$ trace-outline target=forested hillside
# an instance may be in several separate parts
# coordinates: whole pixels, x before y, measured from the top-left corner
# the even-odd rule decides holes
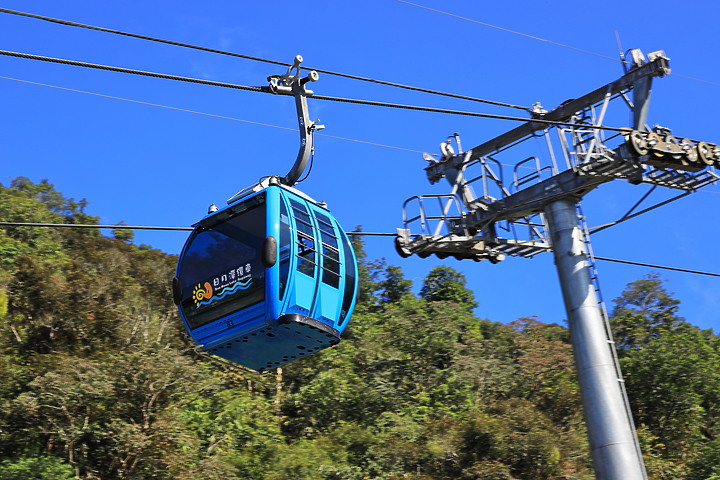
[[[349,329],[340,345],[290,364],[271,376],[251,376],[217,363],[193,349],[180,324],[169,289],[176,258],[144,245],[132,245],[132,231],[118,229],[111,238],[89,229],[0,227],[0,476],[4,480],[134,479],[183,480],[418,480],[593,479],[567,328],[526,317],[505,325],[474,316],[476,301],[460,273],[446,266],[430,269],[417,297],[399,267],[364,257],[361,241],[354,244],[361,261],[361,294]],[[711,331],[701,331],[678,316],[679,301],[667,292],[660,277],[652,274],[628,285],[613,309],[613,326],[651,479],[720,480],[720,338]],[[66,199],[47,182],[36,184],[20,177],[7,187],[0,186],[0,221],[89,224],[98,219],[85,213],[86,202]]]

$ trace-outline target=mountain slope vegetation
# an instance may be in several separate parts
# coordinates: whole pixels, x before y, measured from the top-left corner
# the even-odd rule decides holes
[[[144,245],[134,246],[131,232],[120,227],[107,237],[93,229],[6,227],[0,229],[0,392],[0,478],[58,480],[229,480],[428,480],[593,479],[567,327],[526,317],[505,325],[475,316],[476,300],[461,273],[445,265],[431,269],[417,295],[399,267],[366,258],[361,240],[354,241],[362,275],[359,302],[345,338],[338,346],[290,364],[267,376],[251,376],[216,362],[195,349],[184,332],[169,289],[177,258]],[[720,338],[712,332],[700,330],[677,315],[679,301],[666,291],[662,279],[652,274],[630,284],[616,302],[612,321],[650,477],[654,479],[720,479]],[[0,221],[97,224],[98,218],[85,213],[87,202],[64,198],[50,183],[17,178],[7,187],[0,185]]]

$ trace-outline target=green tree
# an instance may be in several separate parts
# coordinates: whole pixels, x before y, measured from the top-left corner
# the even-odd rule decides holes
[[[217,377],[211,381],[204,381],[198,386],[202,387],[184,399],[178,418],[196,441],[191,445],[195,452],[190,458],[193,462],[168,465],[174,479],[210,478],[206,469],[212,465],[215,470],[225,470],[224,476],[217,476],[223,480],[234,478],[245,480],[263,480],[267,469],[267,465],[272,463],[277,453],[275,447],[283,441],[277,419],[273,412],[273,402],[265,396],[250,389],[240,381],[234,384],[226,379],[232,375],[226,374]],[[185,445],[185,451],[189,450],[189,445]]]
[[[388,266],[385,270],[385,278],[378,283],[381,290],[380,301],[384,304],[398,302],[404,297],[411,294],[412,285],[412,281],[405,278],[400,267],[394,266]]]
[[[113,238],[128,243],[132,243],[134,236],[134,232],[130,229],[120,228],[112,230]],[[126,222],[122,221],[117,224],[119,227],[126,226]]]
[[[65,219],[64,223],[93,224],[97,224],[98,217],[86,215],[84,211],[88,204],[87,200],[83,199],[77,202],[73,198],[67,199],[50,184],[47,179],[43,179],[40,183],[36,184],[25,177],[18,177],[12,180],[10,188],[15,191],[36,202],[44,204],[49,211],[61,214]]]
[[[611,323],[617,347],[622,352],[628,349],[643,347],[652,339],[658,337],[662,332],[676,327],[685,320],[677,315],[680,301],[672,297],[670,293],[662,286],[665,282],[657,273],[651,273],[642,279],[629,283],[620,296],[613,300],[615,306],[612,312]]]
[[[533,402],[536,407],[562,425],[581,421],[580,391],[577,381],[572,350],[568,330],[555,324],[545,324],[532,317],[520,319],[508,324],[520,334],[514,336],[511,351],[517,366],[517,373],[514,393],[519,397]]]
[[[441,266],[433,268],[425,278],[420,292],[420,296],[429,301],[443,301],[452,302],[463,306],[470,310],[476,307],[477,303],[474,298],[473,292],[466,288],[466,280],[464,275],[449,267]]]
[[[720,438],[715,438],[703,447],[698,457],[689,464],[689,473],[686,480],[720,480]]]
[[[265,480],[361,480],[365,477],[359,467],[351,465],[348,461],[348,454],[344,447],[335,443],[331,437],[323,436],[315,439],[300,439],[283,448],[283,452],[274,459],[273,465],[266,473]]]
[[[356,308],[371,308],[377,305],[379,301],[377,294],[380,287],[379,283],[381,274],[384,267],[384,261],[376,261],[372,262],[368,260],[365,250],[364,242],[359,234],[351,236],[351,243],[357,259],[358,265],[358,290]],[[354,230],[361,232],[362,228],[359,224]]]
[[[399,267],[388,266],[385,260],[369,261],[358,236],[352,239],[360,262],[360,301],[340,345],[284,366],[282,375],[251,377],[191,352],[169,290],[176,257],[92,232],[12,227],[0,230],[0,445],[0,478],[14,478],[154,480],[398,480],[498,480],[566,478],[586,480],[592,477],[566,328],[527,317],[506,325],[476,318],[472,309],[477,305],[463,275],[447,266],[429,271],[418,299]],[[705,480],[719,475],[718,420],[720,416],[720,341],[714,333],[697,330],[677,316],[678,301],[666,292],[658,276],[650,276],[630,284],[616,302],[614,325],[624,353],[623,365],[651,476],[663,480]],[[65,198],[48,183],[18,179],[8,188],[0,186],[0,219],[14,221],[92,223],[83,202]]]
[[[631,402],[639,424],[646,426],[654,438],[654,451],[669,461],[684,465],[698,456],[708,443],[717,439],[720,434],[720,367],[720,353],[718,338],[710,331],[704,331],[688,324],[683,324],[649,341],[643,348],[630,351],[621,361]]]
[[[483,478],[511,479],[518,478],[534,480],[557,478],[562,457],[560,449],[561,441],[551,421],[541,413],[529,402],[516,399],[512,399],[494,404],[484,412],[475,414],[462,433],[458,463],[461,469],[456,478],[478,479]]]
[[[0,265],[5,270],[11,272],[16,268],[14,264],[15,259],[23,255],[31,254],[44,256],[47,260],[63,257],[62,234],[56,229],[19,226],[8,226],[3,228],[0,234],[0,252],[3,256]],[[13,223],[65,223],[62,215],[47,208],[47,206],[33,199],[28,193],[11,188],[6,188],[0,185],[0,220]]]
[[[76,478],[73,468],[57,457],[47,456],[30,457],[25,456],[1,461],[0,463],[0,477],[4,480],[73,480]]]

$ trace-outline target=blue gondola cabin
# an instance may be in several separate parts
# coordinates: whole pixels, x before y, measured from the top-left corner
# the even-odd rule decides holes
[[[358,282],[356,257],[346,234],[325,206],[292,188],[266,181],[241,192],[231,199],[228,206],[209,215],[196,224],[181,253],[173,286],[174,298],[189,334],[206,351],[255,371],[263,372],[338,343],[354,308]]]

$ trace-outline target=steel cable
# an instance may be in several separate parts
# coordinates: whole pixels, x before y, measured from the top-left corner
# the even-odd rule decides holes
[[[292,66],[292,64],[236,53],[168,40],[101,27],[94,26],[40,15],[0,8],[0,13],[5,13],[27,17],[64,25],[88,29],[130,37],[160,43],[229,56],[288,67]],[[492,105],[518,109],[529,111],[527,107],[489,100],[417,87],[392,82],[373,79],[365,77],[314,68],[307,68],[321,73],[351,79],[395,87],[425,93],[478,102]]]
[[[268,86],[248,86],[167,74],[91,63],[4,50],[0,50],[1,55],[76,66],[164,79],[242,90],[266,93],[272,93]],[[410,110],[494,119],[536,123],[544,125],[553,125],[583,127],[589,127],[586,125],[582,125],[569,122],[546,120],[539,118],[529,118],[473,112],[392,103],[318,95],[314,95],[310,98],[321,100]],[[623,128],[603,126],[593,126],[593,129],[622,132],[627,132],[628,128]]]
[[[38,227],[61,228],[80,228],[103,229],[126,230],[145,230],[168,231],[193,231],[192,227],[151,226],[111,225],[73,224],[37,223],[13,222],[0,222],[0,227]],[[720,277],[720,274],[717,273],[651,264],[647,263],[616,259],[604,257],[594,256],[593,258],[597,260],[668,270],[710,276]],[[397,237],[396,233],[365,232],[359,231],[357,232],[347,232],[348,235],[358,236]]]

